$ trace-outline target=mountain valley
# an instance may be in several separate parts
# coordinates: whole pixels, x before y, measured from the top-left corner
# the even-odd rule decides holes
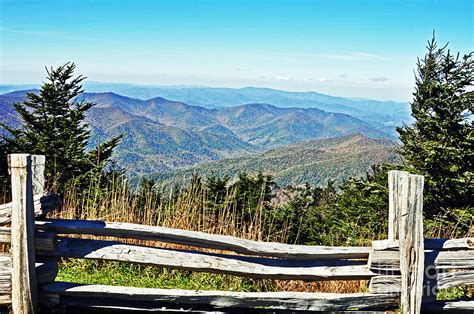
[[[381,162],[394,160],[393,148],[397,145],[389,139],[395,139],[389,126],[364,120],[345,113],[327,111],[317,108],[283,107],[265,103],[249,103],[233,106],[224,106],[232,100],[224,101],[222,106],[209,106],[209,99],[216,99],[215,93],[207,98],[203,95],[195,99],[208,99],[206,107],[156,97],[144,100],[107,92],[94,93],[85,92],[76,100],[97,103],[88,112],[86,120],[92,131],[90,147],[117,135],[123,135],[121,143],[115,151],[115,158],[121,166],[131,173],[148,175],[153,174],[172,178],[195,171],[206,174],[218,168],[224,174],[235,175],[239,169],[251,172],[262,170],[274,174],[278,182],[284,184],[293,184],[307,180],[318,183],[325,182],[330,174],[336,178],[362,174],[374,161]],[[26,91],[16,91],[0,95],[1,122],[17,127],[22,124],[13,107],[13,103],[26,100]],[[340,111],[352,111],[328,98],[318,99],[314,93],[301,100],[321,101],[326,99],[328,107],[340,107]],[[261,97],[267,97],[269,92],[263,89]],[[235,99],[235,95],[230,93],[229,99]],[[270,99],[283,96],[278,93]],[[342,145],[353,149],[341,149]],[[297,93],[281,92],[285,95]],[[249,96],[245,100],[256,99]],[[333,147],[339,141],[338,148]]]

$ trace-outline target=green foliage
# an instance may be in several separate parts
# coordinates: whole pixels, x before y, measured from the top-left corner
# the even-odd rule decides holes
[[[458,208],[472,205],[472,195],[474,195],[474,135],[473,131],[474,93],[471,88],[474,82],[474,52],[470,52],[461,58],[459,54],[454,55],[445,47],[439,48],[434,38],[427,44],[428,51],[424,58],[417,63],[416,87],[412,104],[412,115],[416,121],[410,126],[404,126],[397,129],[403,144],[400,151],[407,162],[410,166],[410,170],[425,176],[425,208],[431,217],[448,212],[450,208]]]
[[[207,177],[206,186],[209,203],[213,205],[221,205],[224,201],[228,192],[230,177],[226,175],[220,177],[216,175],[211,176]],[[196,180],[198,180],[194,178],[199,178],[199,182],[201,179],[196,174],[192,177]]]
[[[84,284],[101,284],[150,288],[173,289],[204,290],[216,290],[239,291],[249,292],[262,290],[262,283],[251,279],[227,275],[223,275],[166,269],[149,266],[119,262],[107,262],[71,259],[62,261],[59,265],[59,271],[56,280],[74,282]],[[272,286],[265,285],[265,288],[272,289]]]
[[[352,245],[358,244],[375,239],[386,238],[387,233],[388,213],[388,171],[397,167],[388,163],[381,165],[374,165],[364,178],[351,178],[346,181],[341,188],[341,193],[338,199],[337,206],[337,219],[340,223],[334,233],[338,237],[337,242]]]
[[[472,291],[469,290],[468,286],[456,286],[454,287],[444,289],[440,289],[437,294],[437,300],[454,300],[458,299],[458,300],[465,297],[468,297],[473,298]]]
[[[39,94],[28,93],[26,102],[14,104],[15,109],[21,117],[23,124],[21,128],[15,129],[6,125],[2,125],[12,136],[2,136],[2,141],[6,152],[13,153],[21,153],[44,154],[47,162],[46,169],[50,187],[54,189],[62,189],[73,180],[76,186],[81,186],[80,182],[88,182],[104,169],[109,160],[113,150],[120,140],[120,136],[99,144],[91,151],[87,150],[90,133],[89,127],[84,121],[86,113],[95,103],[84,101],[77,101],[77,97],[83,92],[81,83],[85,78],[81,76],[73,77],[75,67],[74,63],[68,63],[55,69],[47,70],[47,80],[41,88]]]
[[[240,173],[236,182],[231,186],[236,190],[237,208],[237,213],[243,212],[247,208],[256,208],[261,204],[263,204],[267,210],[267,205],[272,196],[272,189],[274,185],[272,176],[263,174],[261,171],[256,176],[252,176],[246,173]]]
[[[285,188],[284,192],[292,195],[288,202],[269,209],[270,214],[266,222],[267,235],[282,233],[282,237],[289,243],[302,244],[327,244],[330,242],[328,235],[331,227],[333,208],[329,208],[334,204],[337,197],[337,192],[332,181],[326,187],[322,188],[317,187],[313,188],[308,184],[294,188]]]
[[[395,167],[389,164],[375,166],[363,177],[347,179],[338,191],[332,182],[322,188],[313,188],[309,185],[297,189],[295,196],[286,204],[272,210],[273,214],[273,229],[285,228],[288,232],[288,239],[290,243],[329,245],[364,245],[377,238],[385,238],[387,231],[388,207],[388,190],[387,171]]]

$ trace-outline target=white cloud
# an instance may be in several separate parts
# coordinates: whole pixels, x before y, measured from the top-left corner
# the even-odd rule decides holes
[[[291,79],[290,77],[284,76],[278,76],[274,78],[277,80],[286,81],[290,81]]]
[[[369,78],[370,81],[377,82],[383,82],[388,81],[388,78],[387,77],[379,76],[375,76],[377,77],[373,77]]]
[[[319,78],[318,81],[324,83],[329,83],[333,82],[333,80],[326,78],[322,77],[324,78]]]
[[[345,51],[341,51],[342,53],[353,56],[365,58],[372,59],[384,59],[384,57],[376,54],[364,52]]]

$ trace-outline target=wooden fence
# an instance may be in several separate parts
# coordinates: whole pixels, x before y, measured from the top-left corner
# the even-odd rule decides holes
[[[423,239],[422,207],[423,177],[393,170],[389,174],[389,232],[387,240],[374,241],[372,247],[332,247],[293,245],[253,241],[227,236],[153,226],[99,221],[45,219],[43,215],[58,206],[58,195],[44,193],[44,157],[25,154],[14,154],[9,156],[12,184],[12,202],[0,206],[0,242],[10,247],[9,253],[0,253],[0,304],[10,304],[14,313],[34,313],[38,306],[57,306],[63,309],[69,306],[131,310],[196,309],[246,310],[265,311],[289,310],[294,311],[395,310],[401,307],[403,313],[437,310],[461,310],[473,312],[474,300],[436,301],[437,289],[474,283],[474,238],[452,239]],[[370,280],[368,292],[348,294],[292,292],[261,292],[199,291],[167,289],[152,289],[99,285],[87,285],[65,282],[56,282],[57,259],[61,257],[129,262],[168,268],[260,278],[306,280]],[[86,235],[158,241],[233,253],[211,253],[200,250],[177,250],[128,244],[118,241],[87,239],[69,235]]]

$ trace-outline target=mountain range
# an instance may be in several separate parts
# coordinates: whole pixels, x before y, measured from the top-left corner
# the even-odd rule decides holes
[[[291,156],[308,156],[308,152],[298,152],[298,147],[311,147],[322,144],[313,140],[358,134],[368,140],[393,138],[388,126],[379,121],[371,122],[346,113],[325,111],[319,108],[309,107],[284,107],[266,103],[249,103],[231,106],[226,102],[219,106],[209,104],[205,106],[191,105],[181,101],[168,100],[160,96],[147,99],[132,98],[111,92],[92,93],[88,92],[81,95],[78,100],[92,101],[98,105],[90,109],[87,115],[87,121],[92,131],[91,147],[99,141],[123,134],[122,142],[116,150],[115,157],[121,165],[131,172],[144,174],[157,173],[164,174],[214,161],[226,160],[221,163],[212,163],[212,167],[219,166],[223,169],[230,169],[229,165],[241,162],[258,165],[257,160],[264,160],[263,164],[267,163],[267,150],[275,154],[274,149],[291,152]],[[13,108],[13,103],[25,100],[27,91],[17,91],[0,95],[0,104],[1,122],[16,126],[20,126],[20,121]],[[366,153],[374,157],[374,152],[366,148],[375,146],[366,142],[355,141],[356,151],[363,146]],[[394,143],[387,140],[379,140],[378,149],[384,148],[387,153],[392,150]],[[297,175],[284,176],[278,175],[284,183],[294,182],[305,179]],[[367,168],[365,163],[361,162],[358,169],[351,172],[352,174],[359,173]],[[392,155],[386,154],[382,159],[372,158],[382,161],[390,159]],[[177,87],[168,89],[182,92],[183,89],[194,89]],[[381,105],[376,102],[371,105],[367,104],[366,108]],[[204,97],[197,97],[196,101],[204,102]],[[195,87],[199,92],[203,93],[203,88]],[[301,170],[309,164],[301,163]],[[318,156],[329,156],[318,151]],[[337,106],[328,99],[328,105]],[[213,91],[208,99],[217,95]],[[265,96],[266,91],[259,91]],[[287,146],[296,144],[302,146]]]
[[[296,108],[317,108],[325,111],[337,113],[344,113],[363,120],[396,138],[394,127],[406,123],[411,123],[410,108],[409,104],[391,101],[381,101],[366,99],[352,99],[332,96],[314,92],[293,92],[264,88],[251,87],[239,88],[221,88],[198,86],[169,86],[141,85],[117,83],[108,83],[87,81],[84,85],[86,92],[100,93],[105,92],[111,92],[136,99],[145,100],[157,97],[183,102],[189,105],[199,106],[209,108],[220,108],[255,103],[268,103],[277,107]],[[29,85],[0,85],[0,94],[18,90],[32,89],[39,86]]]

